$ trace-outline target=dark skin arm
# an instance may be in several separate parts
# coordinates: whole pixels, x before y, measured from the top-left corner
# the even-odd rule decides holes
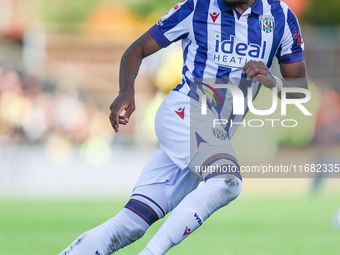
[[[280,68],[283,78],[283,87],[297,87],[301,88],[308,89],[308,84],[306,76],[306,72],[305,61],[289,64],[280,64]],[[249,80],[253,79],[253,82],[258,82],[262,83],[265,87],[270,88],[275,87],[276,83],[275,79],[266,66],[263,62],[259,62],[251,61],[246,64],[243,69],[243,73],[246,73]],[[299,93],[288,93],[289,98],[300,98],[305,96]]]
[[[116,132],[118,132],[120,124],[124,125],[128,124],[130,116],[134,112],[135,108],[134,85],[139,69],[143,59],[148,56],[156,52],[161,48],[154,39],[148,31],[143,35],[128,48],[123,55],[121,61],[119,79],[119,85],[120,87],[119,94],[110,106],[111,113],[109,118],[112,126]]]

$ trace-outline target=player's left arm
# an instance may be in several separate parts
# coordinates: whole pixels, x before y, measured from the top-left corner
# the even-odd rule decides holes
[[[281,63],[280,66],[280,70],[283,77],[283,87],[296,87],[306,89],[308,89],[308,83],[307,79],[305,61],[302,61],[298,62],[289,64],[285,64]],[[287,94],[288,98],[301,98],[305,97],[305,95],[301,93],[289,93]],[[281,98],[281,93],[279,93],[279,97]]]
[[[299,62],[286,64],[281,63],[280,66],[281,73],[283,77],[282,81],[283,83],[283,87],[296,87],[301,88],[308,89],[308,84],[306,76],[306,69],[304,60]],[[253,79],[253,83],[259,82],[263,85],[268,88],[274,88],[277,84],[277,79],[271,73],[267,67],[263,62],[250,61],[245,65],[243,69],[243,73],[247,75],[247,79],[249,80]],[[305,96],[300,93],[289,93],[289,98],[300,98]]]

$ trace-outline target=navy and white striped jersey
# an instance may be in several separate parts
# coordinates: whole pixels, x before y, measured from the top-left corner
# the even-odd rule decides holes
[[[190,79],[199,80],[211,86],[217,83],[224,84],[231,84],[237,86],[243,91],[246,105],[247,103],[247,88],[251,86],[255,98],[262,84],[246,81],[246,75],[242,73],[242,69],[248,61],[261,61],[270,68],[276,55],[280,63],[287,64],[305,60],[302,53],[304,45],[297,18],[284,2],[273,0],[258,0],[241,15],[237,9],[231,9],[223,4],[223,0],[186,0],[177,4],[167,13],[150,30],[151,35],[161,47],[166,47],[175,41],[182,40],[183,55],[184,59],[182,83],[174,89],[199,100],[204,90],[197,88],[205,85],[190,86]],[[232,114],[232,93],[226,89],[217,90],[223,104],[214,104],[212,98],[207,105],[221,118],[241,122],[244,116]],[[227,128],[230,139],[237,127]]]

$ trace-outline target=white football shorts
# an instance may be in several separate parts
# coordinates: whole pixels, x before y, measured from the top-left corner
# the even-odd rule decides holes
[[[177,167],[183,170],[190,168],[192,169],[196,166],[201,166],[208,158],[221,153],[227,154],[235,158],[235,153],[223,127],[219,125],[213,126],[214,119],[216,118],[208,108],[207,116],[202,116],[200,103],[192,100],[190,105],[190,97],[179,92],[175,91],[171,91],[166,97],[159,109],[156,115],[155,122],[155,128],[156,134],[160,143],[160,149],[166,153],[173,163],[173,167],[169,162],[169,168]],[[150,174],[155,182],[161,182],[170,178],[165,174],[166,170],[158,169],[156,173]],[[152,165],[150,161],[144,168]]]
[[[227,154],[235,158],[235,154],[227,134],[223,127],[216,121],[214,122],[217,118],[208,108],[206,116],[201,114],[201,104],[186,95],[176,91],[171,91],[166,97],[164,101],[158,110],[155,121],[155,129],[161,147],[179,168],[184,169],[188,167],[190,162],[190,170],[196,166],[200,166],[209,158],[214,155],[222,153]]]
[[[141,194],[154,200],[166,211],[170,211],[189,193],[196,188],[202,179],[200,175],[193,171],[190,172],[190,166],[196,165],[200,166],[209,158],[214,155],[222,153],[235,157],[235,154],[229,140],[223,133],[223,127],[219,126],[213,127],[213,120],[215,117],[209,109],[207,114],[202,121],[200,103],[191,101],[190,106],[190,97],[179,92],[175,91],[171,91],[166,97],[156,114],[155,125],[156,134],[160,143],[160,148],[145,166],[141,174],[133,191],[134,194]],[[220,130],[222,136],[216,134],[216,130]],[[190,125],[190,123],[201,123],[198,125]],[[196,140],[199,135],[199,141]]]

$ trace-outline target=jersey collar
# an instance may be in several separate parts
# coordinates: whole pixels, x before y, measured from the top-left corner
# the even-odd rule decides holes
[[[251,12],[254,13],[258,15],[263,15],[263,5],[262,0],[256,0],[254,4],[249,8],[251,8]],[[230,11],[233,9],[228,7],[223,4],[223,0],[218,0],[218,5],[222,12],[226,11]]]
[[[249,8],[251,8],[251,12],[256,14],[259,15],[263,15],[263,4],[262,0],[256,0],[254,4]]]

